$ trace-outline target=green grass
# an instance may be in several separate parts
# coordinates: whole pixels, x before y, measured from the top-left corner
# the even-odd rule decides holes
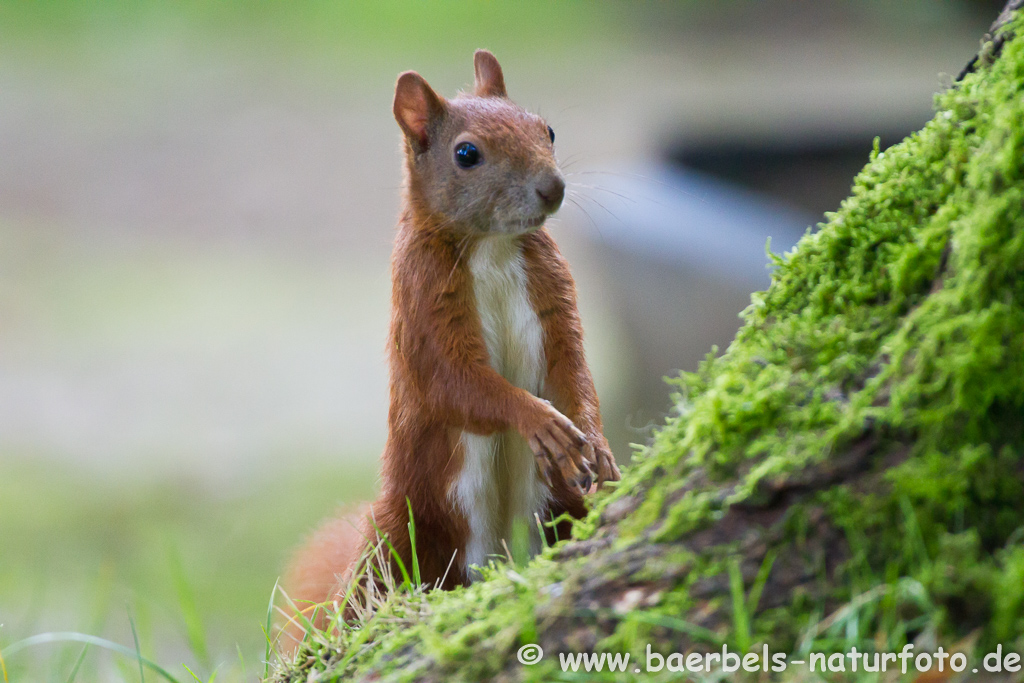
[[[322,518],[343,502],[373,497],[376,477],[376,459],[366,456],[343,472],[276,473],[233,493],[195,482],[163,483],[111,480],[65,466],[36,461],[0,461],[0,648],[11,680],[92,680],[103,667],[125,658],[124,650],[105,659],[100,655],[105,645],[90,639],[87,651],[60,634],[68,632],[115,643],[134,654],[136,637],[140,655],[185,681],[192,678],[179,664],[185,664],[204,680],[218,670],[218,680],[240,680],[244,669],[250,677],[262,672],[265,650],[261,627],[270,593],[288,552]],[[139,677],[137,656],[122,677],[131,681]],[[11,645],[33,636],[35,644],[20,651],[7,650]]]
[[[269,61],[316,61],[321,67],[349,69],[354,62],[367,71],[393,59],[415,58],[420,66],[457,55],[464,57],[483,45],[505,54],[527,54],[537,51],[569,54],[582,48],[590,50],[623,38],[623,22],[631,15],[615,2],[588,3],[581,0],[559,3],[529,0],[513,3],[485,3],[457,0],[438,5],[410,0],[383,0],[371,3],[328,0],[247,2],[236,0],[212,3],[190,0],[168,3],[131,3],[65,0],[43,3],[16,0],[0,4],[0,41],[30,49],[43,45],[60,46],[55,54],[42,51],[34,57],[41,62],[76,68],[64,59],[70,52],[88,57],[109,57],[121,50],[131,52],[143,41],[183,45],[197,51],[237,51]]]

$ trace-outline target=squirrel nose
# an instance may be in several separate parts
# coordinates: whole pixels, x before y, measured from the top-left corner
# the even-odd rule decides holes
[[[540,198],[545,210],[550,213],[558,209],[563,200],[565,191],[565,184],[562,178],[556,175],[552,175],[536,187],[536,193]]]

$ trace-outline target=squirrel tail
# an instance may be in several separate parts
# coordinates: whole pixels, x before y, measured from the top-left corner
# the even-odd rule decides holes
[[[305,624],[310,621],[317,629],[324,629],[328,621],[328,605],[339,593],[343,593],[352,570],[367,545],[363,529],[368,507],[361,507],[341,514],[324,522],[292,556],[282,580],[283,591],[290,602],[287,610],[287,622],[281,626],[278,642],[281,651],[292,651],[302,640],[305,634]]]

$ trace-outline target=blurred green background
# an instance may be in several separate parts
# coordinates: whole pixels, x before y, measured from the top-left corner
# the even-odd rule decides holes
[[[512,99],[546,116],[557,132],[559,154],[580,196],[551,226],[577,274],[588,345],[610,439],[622,463],[669,403],[660,377],[692,366],[710,344],[671,347],[659,355],[636,350],[659,324],[630,320],[608,263],[618,258],[600,224],[631,225],[630,206],[608,210],[601,199],[616,193],[614,171],[680,162],[687,150],[730,143],[778,145],[912,130],[929,118],[931,98],[967,62],[1000,3],[945,0],[798,2],[370,2],[150,2],[0,0],[0,649],[38,632],[75,630],[131,644],[133,620],[143,652],[186,679],[183,662],[203,677],[251,681],[263,672],[266,603],[290,548],[336,505],[373,496],[386,419],[385,333],[388,311],[388,260],[400,184],[399,136],[390,109],[394,77],[415,68],[448,96],[472,82],[472,50],[485,46],[501,59]],[[10,680],[67,680],[81,647],[44,644],[5,659]],[[844,195],[853,171],[829,166],[839,189],[815,184],[828,173],[787,167],[799,192],[777,196],[810,217],[801,229]],[[89,650],[78,680],[135,680],[135,663]],[[728,301],[686,324],[717,330],[712,338],[726,344],[744,302]],[[666,322],[676,317],[671,292],[652,304]]]

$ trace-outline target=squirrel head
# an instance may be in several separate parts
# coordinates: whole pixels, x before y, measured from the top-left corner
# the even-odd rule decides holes
[[[566,185],[554,158],[554,133],[544,120],[513,103],[507,96],[501,67],[492,53],[480,49],[474,55],[475,81],[473,93],[461,93],[449,101],[437,94],[417,72],[407,71],[397,80],[393,111],[405,139],[407,189],[414,204],[437,216],[443,225],[460,232],[523,234],[539,229],[547,217],[561,206]]]

